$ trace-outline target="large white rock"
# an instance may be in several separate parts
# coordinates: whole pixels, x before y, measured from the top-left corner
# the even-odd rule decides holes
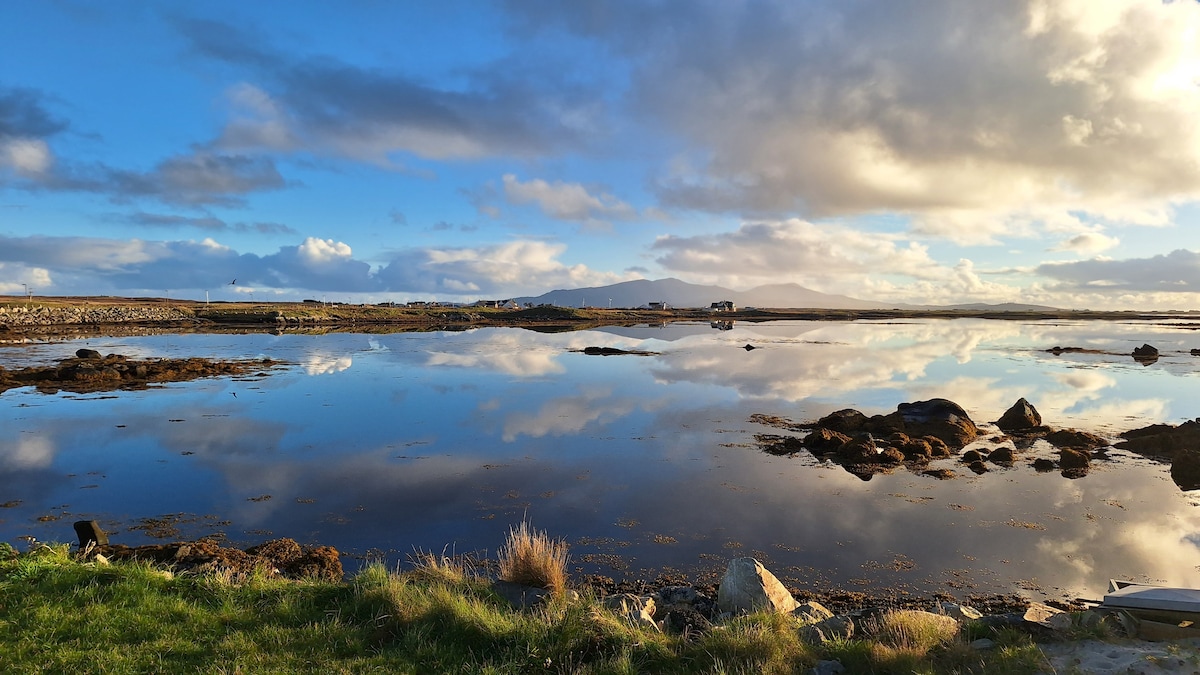
[[[791,612],[799,606],[797,602],[778,579],[753,558],[739,558],[731,561],[722,579],[718,592],[718,605],[721,612],[738,613],[746,613],[760,611],[769,611],[781,613]]]

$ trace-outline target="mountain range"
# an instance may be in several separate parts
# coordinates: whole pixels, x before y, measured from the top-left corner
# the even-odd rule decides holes
[[[1054,310],[1050,307],[1011,303],[992,305],[977,303],[939,307],[881,303],[857,299],[849,296],[823,293],[792,283],[764,285],[744,291],[735,291],[721,286],[692,284],[673,278],[655,280],[635,280],[606,286],[555,290],[536,297],[513,298],[518,303],[546,304],[567,307],[598,307],[631,308],[644,307],[653,302],[666,302],[669,306],[678,308],[709,307],[713,302],[732,301],[739,307],[837,309],[961,309],[1007,311]]]

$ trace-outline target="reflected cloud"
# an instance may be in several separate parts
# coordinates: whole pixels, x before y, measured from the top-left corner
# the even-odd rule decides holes
[[[0,441],[0,468],[8,470],[23,471],[47,468],[51,466],[57,453],[56,444],[48,437],[41,435],[20,434],[15,440],[5,439]]]
[[[331,374],[348,370],[354,364],[351,356],[343,356],[315,353],[307,356],[301,363],[305,373],[311,376],[315,376]]]
[[[577,434],[594,422],[608,423],[627,415],[637,407],[637,400],[630,398],[608,400],[612,392],[594,391],[577,396],[556,398],[544,403],[536,413],[512,413],[505,418],[503,436],[504,442],[512,442],[522,435],[537,438],[549,435],[558,436]]]

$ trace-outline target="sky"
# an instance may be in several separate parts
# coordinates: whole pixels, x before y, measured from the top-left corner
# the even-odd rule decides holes
[[[0,294],[153,296],[201,300],[474,301],[664,277],[740,290],[789,281],[819,291],[895,303],[1021,302],[1090,309],[1200,309],[1200,2],[1152,0],[717,0],[305,1],[109,2],[0,0]]]

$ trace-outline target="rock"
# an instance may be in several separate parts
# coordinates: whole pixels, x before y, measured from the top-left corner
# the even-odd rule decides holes
[[[1126,432],[1122,435],[1125,440],[1117,443],[1116,447],[1140,454],[1156,458],[1173,458],[1182,452],[1200,448],[1200,422],[1188,421],[1176,427],[1168,424],[1157,424]]]
[[[947,480],[955,478],[956,474],[953,470],[944,468],[937,468],[935,469],[929,469],[921,472],[921,475],[931,476],[939,480]]]
[[[1149,359],[1157,359],[1159,356],[1159,350],[1156,348],[1148,344],[1144,344],[1140,347],[1134,348],[1131,354],[1136,360]]]
[[[801,604],[792,611],[792,615],[796,617],[805,623],[811,624],[820,622],[835,616],[829,609],[817,602],[813,601],[809,601]]]
[[[1200,451],[1186,451],[1177,455],[1172,462],[1170,472],[1172,480],[1184,491],[1200,489]]]
[[[1061,469],[1066,470],[1087,469],[1090,465],[1090,454],[1086,452],[1070,448],[1065,448],[1060,451],[1060,458],[1059,465]]]
[[[841,461],[848,464],[872,464],[877,462],[878,449],[869,433],[845,443],[837,450],[837,458]]]
[[[851,409],[843,409],[832,413],[818,420],[815,426],[847,434],[859,432],[866,423],[868,418],[861,412]]]
[[[1037,458],[1031,463],[1034,469],[1039,472],[1045,472],[1054,471],[1058,466],[1051,460],[1044,458]]]
[[[754,558],[739,558],[731,561],[720,583],[718,594],[718,606],[722,612],[743,613],[766,611],[781,613],[791,612],[799,605],[779,580]]]
[[[851,440],[850,437],[837,431],[822,427],[815,430],[803,439],[803,445],[811,451],[815,453],[823,454],[837,451]]]
[[[1046,435],[1045,440],[1058,448],[1092,449],[1109,445],[1106,440],[1094,434],[1073,429],[1062,429]]]
[[[655,600],[648,596],[639,596],[627,593],[622,593],[606,597],[603,602],[604,606],[622,618],[631,625],[657,630],[658,627],[654,620],[655,608]]]
[[[289,537],[273,540],[245,549],[247,553],[267,559],[272,565],[281,570],[289,565],[294,563],[301,558],[303,554],[301,546]]]
[[[902,464],[905,460],[905,455],[898,449],[891,447],[886,447],[877,454],[874,459],[875,463],[887,465],[897,465]]]
[[[515,609],[523,610],[535,607],[547,601],[551,594],[548,590],[496,579],[491,585],[491,590]]]
[[[819,660],[814,668],[809,668],[808,675],[840,675],[846,672],[846,668],[840,661],[834,660]]]
[[[1194,348],[1189,351],[1190,355],[1196,356],[1200,356],[1200,349],[1196,349]]]
[[[981,460],[977,460],[970,463],[968,467],[971,471],[979,475],[981,475],[988,472],[988,469],[985,463]]]
[[[925,436],[918,440],[928,443],[930,448],[931,457],[936,458],[944,458],[952,456],[953,451],[942,439],[931,436]]]
[[[103,357],[99,351],[93,349],[81,348],[76,351],[76,357],[82,359],[102,359]]]
[[[902,423],[900,430],[911,436],[933,436],[939,438],[952,448],[961,448],[975,439],[978,433],[978,429],[961,406],[946,399],[937,398],[924,401],[900,404],[896,412],[888,416],[893,422],[897,416]]]
[[[1005,431],[1012,431],[1037,427],[1041,425],[1043,419],[1036,409],[1025,398],[1021,398],[1008,409],[996,423],[997,427]]]
[[[801,635],[806,641],[814,643],[821,643],[838,640],[848,640],[853,637],[855,630],[855,625],[851,617],[841,616],[835,616],[817,623],[807,625],[801,628]]]
[[[747,344],[742,348],[746,350],[746,351],[750,351],[755,349],[757,348],[753,345],[751,344]]]
[[[1011,466],[1014,462],[1015,457],[1012,449],[1007,447],[998,447],[988,455],[988,460],[996,464],[1004,466]]]
[[[978,620],[982,618],[983,614],[974,608],[950,602],[940,602],[938,608],[941,613],[954,619],[960,623],[965,623]]]
[[[1057,632],[1071,629],[1071,614],[1038,602],[1032,602],[1024,612],[1021,617],[1027,628],[1043,629]]]
[[[655,595],[656,604],[659,609],[669,609],[678,606],[693,606],[697,601],[699,596],[695,588],[688,586],[667,586],[659,589]]]
[[[998,645],[995,641],[988,638],[979,638],[968,643],[968,646],[972,649],[978,651],[984,651],[993,649]]]
[[[681,634],[686,636],[694,634],[698,635],[708,632],[713,627],[710,620],[694,608],[680,606],[668,611],[663,621],[663,630],[675,634]]]
[[[310,548],[306,548],[300,557],[281,568],[285,575],[291,578],[304,578],[331,581],[341,581],[344,575],[338,551],[333,546],[319,546]]]
[[[962,463],[969,464],[983,460],[983,456],[977,450],[968,450],[962,454],[960,460]]]
[[[74,522],[73,527],[77,535],[79,542],[79,547],[81,550],[86,549],[90,545],[94,546],[105,545],[109,544],[107,535],[102,529],[97,521],[93,520],[81,521]]]

